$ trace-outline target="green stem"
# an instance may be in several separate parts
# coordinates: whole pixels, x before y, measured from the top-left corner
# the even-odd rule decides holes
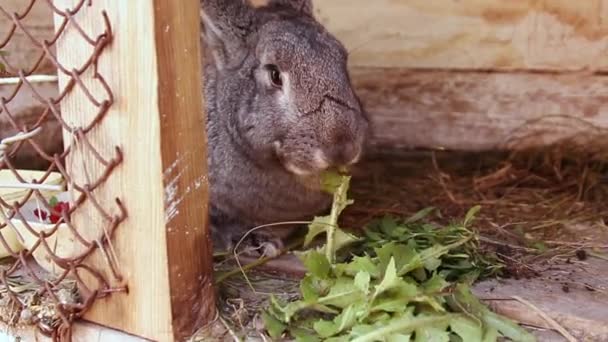
[[[326,235],[327,240],[326,247],[326,256],[330,264],[333,265],[335,261],[335,235],[336,227],[338,227],[338,220],[340,213],[347,204],[349,199],[346,198],[346,190],[349,186],[348,181],[343,181],[338,188],[334,193],[333,198],[333,204],[331,210],[329,221],[329,224]]]

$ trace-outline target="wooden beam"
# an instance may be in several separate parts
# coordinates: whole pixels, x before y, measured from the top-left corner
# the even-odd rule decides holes
[[[207,227],[207,210],[208,188],[206,173],[206,141],[201,94],[201,53],[199,49],[199,0],[142,0],[138,1],[100,0],[84,6],[74,17],[84,31],[95,37],[105,29],[102,11],[106,11],[112,28],[113,40],[109,48],[103,52],[98,69],[113,92],[115,102],[106,116],[88,135],[88,139],[105,159],[116,157],[115,146],[122,148],[124,160],[95,195],[105,207],[115,213],[114,198],[119,197],[126,207],[128,219],[119,225],[113,245],[121,272],[125,277],[128,293],[116,293],[96,302],[86,314],[85,319],[142,337],[160,341],[182,341],[215,316],[211,250]],[[70,69],[81,66],[90,55],[92,49],[72,26],[58,43],[59,61]],[[75,127],[87,125],[97,110],[77,87],[61,103],[62,117]],[[100,175],[104,168],[82,146],[70,154],[67,164],[72,177],[81,184]],[[107,224],[90,203],[73,214],[76,227],[86,227],[88,238],[100,234],[94,230]],[[107,99],[100,82],[86,72],[83,81],[98,101]],[[100,252],[88,261],[112,279]],[[58,9],[73,8],[75,0],[54,1]],[[64,141],[70,145],[73,137],[64,130]],[[64,87],[69,78],[61,74],[60,89]],[[63,19],[55,15],[56,23]],[[125,285],[113,280],[113,285]]]
[[[515,1],[493,0],[375,0],[314,0],[317,18],[346,45],[350,53],[351,65],[359,67],[391,67],[469,69],[487,69],[579,70],[608,71],[608,58],[605,58],[608,44],[608,0],[573,1],[569,0],[521,0]]]
[[[491,0],[434,0],[379,0],[375,1],[359,0],[314,0],[316,17],[351,50],[350,58],[352,67],[395,67],[414,68],[530,70],[567,71],[608,71],[608,61],[605,57],[608,41],[608,0],[573,1],[569,0],[527,0],[513,1]],[[39,0],[28,23],[37,36],[52,36],[52,25],[47,18],[48,6]],[[29,60],[22,57],[37,53],[25,35],[18,31],[15,40],[9,47],[16,61]],[[23,8],[23,0],[4,0],[2,6],[11,9]],[[0,36],[8,28],[6,20],[0,16]],[[264,4],[268,0],[248,0],[257,5]]]
[[[513,149],[539,147],[564,141],[592,148],[607,150],[608,114],[608,76],[574,74],[558,75],[515,73],[454,72],[446,71],[410,71],[401,69],[355,68],[352,74],[354,85],[366,109],[370,114],[374,128],[373,142],[379,145],[470,150]]]

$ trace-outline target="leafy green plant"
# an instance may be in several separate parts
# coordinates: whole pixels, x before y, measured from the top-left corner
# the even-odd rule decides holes
[[[492,312],[471,293],[470,283],[493,264],[475,253],[475,234],[467,228],[478,208],[473,208],[462,223],[444,229],[421,223],[428,209],[404,221],[387,217],[371,224],[365,236],[357,237],[342,230],[337,223],[338,216],[352,202],[347,196],[350,177],[343,175],[329,175],[325,181],[326,189],[334,194],[334,205],[329,215],[316,218],[309,228],[306,245],[322,233],[326,235],[326,245],[298,253],[308,271],[300,284],[301,299],[286,304],[271,296],[270,306],[262,314],[267,330],[271,337],[291,336],[297,341],[361,342],[382,341],[496,341],[500,336],[516,341],[534,341],[534,337],[516,324]],[[353,248],[345,252],[347,245]]]
[[[440,272],[447,281],[463,281],[469,284],[481,278],[485,278],[499,274],[503,266],[495,255],[481,252],[476,234],[469,227],[480,207],[476,206],[469,210],[462,223],[456,222],[445,226],[423,221],[436,209],[427,208],[408,218],[402,219],[388,215],[373,221],[365,228],[364,235],[363,251],[367,252],[383,245],[396,243],[405,244],[405,248],[420,252],[428,250],[428,254],[433,254],[434,258],[427,260],[437,266],[436,271]]]

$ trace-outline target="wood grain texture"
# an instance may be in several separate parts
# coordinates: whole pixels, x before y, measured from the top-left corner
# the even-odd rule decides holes
[[[100,0],[78,12],[76,19],[86,32],[96,37],[103,29],[102,10],[107,11],[114,35],[113,43],[103,54],[99,68],[114,93],[115,102],[102,122],[87,135],[89,139],[103,157],[115,157],[114,146],[121,146],[125,159],[96,194],[103,206],[115,212],[114,198],[121,198],[128,212],[128,218],[118,229],[113,244],[129,293],[117,293],[98,301],[86,315],[84,319],[143,337],[158,341],[182,341],[215,314],[211,269],[211,252],[207,235],[207,206],[206,149],[200,83],[200,55],[198,39],[190,39],[199,35],[198,1],[143,0],[137,1]],[[58,54],[65,65],[79,66],[90,54],[91,47],[84,44],[74,29],[70,30],[58,44]],[[95,110],[81,92],[76,90],[62,102],[62,115],[75,126],[89,122]],[[68,168],[81,184],[87,174],[93,179],[103,170],[89,153],[78,150],[68,158]],[[95,230],[105,223],[100,215],[92,208],[73,217],[78,227],[86,227],[89,238],[100,233]],[[83,81],[100,101],[104,98],[100,83],[89,77]],[[87,261],[108,273],[105,260],[99,253]],[[76,0],[55,1],[59,8],[70,8]],[[73,142],[68,132],[63,133],[67,145]],[[60,89],[65,85],[66,77],[60,77]]]
[[[316,17],[351,50],[351,65],[366,67],[388,67],[466,69],[539,70],[564,71],[575,70],[608,71],[608,5],[608,0],[573,1],[569,0],[522,0],[514,1],[492,0],[375,0],[314,0]],[[38,37],[48,37],[52,36],[52,24],[49,19],[50,13],[44,1],[39,1],[26,22]],[[38,53],[24,34],[17,32],[15,39],[9,46],[9,51],[13,54],[10,58],[18,63],[28,60]],[[3,7],[19,11],[24,5],[23,0],[3,0]],[[0,16],[0,38],[9,27],[7,20]],[[263,4],[268,0],[249,0],[256,5]]]
[[[586,70],[597,70],[606,71],[608,67],[608,0],[521,0],[515,1],[493,0],[375,0],[314,0],[316,17],[349,48],[352,66],[377,67],[484,69]]]
[[[354,85],[372,119],[374,143],[380,145],[471,150],[511,149],[543,146],[565,141],[591,147],[608,149],[608,77],[576,74],[556,75],[521,73],[498,73],[431,71],[410,71],[398,69],[366,68],[356,68],[352,74]]]
[[[191,336],[195,331],[215,318],[215,293],[213,277],[213,264],[211,238],[207,220],[208,210],[207,141],[205,129],[206,114],[202,89],[202,55],[200,40],[200,0],[187,0],[177,3],[172,0],[154,0],[154,24],[159,83],[159,113],[161,117],[161,153],[163,172],[166,235],[174,335],[177,341]]]

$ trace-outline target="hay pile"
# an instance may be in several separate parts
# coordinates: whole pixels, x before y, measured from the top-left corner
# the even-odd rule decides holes
[[[58,305],[63,304],[75,304],[80,302],[76,281],[65,279],[56,286],[52,287],[53,297],[48,292],[43,291],[43,287],[38,285],[31,275],[24,270],[20,270],[7,278],[10,288],[16,296],[10,296],[5,287],[0,287],[0,320],[9,327],[21,328],[31,326],[37,326],[43,331],[50,333],[58,327],[61,321],[58,309]],[[0,266],[0,272],[6,271],[11,266],[14,260],[8,259],[1,260]],[[36,273],[36,276],[50,283],[55,281],[42,271]],[[58,302],[54,297],[58,298]]]

